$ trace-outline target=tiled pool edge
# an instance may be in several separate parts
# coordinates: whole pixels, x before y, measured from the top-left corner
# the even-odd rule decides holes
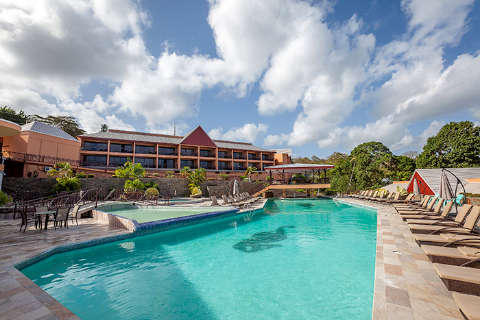
[[[406,223],[395,213],[395,209],[391,206],[358,200],[341,198],[336,200],[349,204],[373,208],[377,209],[377,234],[374,289],[372,311],[372,320],[389,319],[431,319],[440,320],[463,319],[452,297],[435,271],[432,264],[421,248],[417,245]]]

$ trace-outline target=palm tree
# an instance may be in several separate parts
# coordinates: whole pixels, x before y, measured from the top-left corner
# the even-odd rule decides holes
[[[108,127],[107,124],[102,124],[101,127],[101,132],[107,132],[108,131]]]

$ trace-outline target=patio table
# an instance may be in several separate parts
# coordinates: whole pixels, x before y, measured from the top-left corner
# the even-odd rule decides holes
[[[56,212],[56,210],[50,210],[52,211],[36,212],[35,215],[37,215],[40,219],[40,229],[42,229],[41,222],[42,217],[45,217],[44,229],[47,230],[49,219],[51,214],[55,214]]]

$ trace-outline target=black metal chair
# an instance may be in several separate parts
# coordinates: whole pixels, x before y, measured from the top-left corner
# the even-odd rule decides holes
[[[32,208],[29,208],[26,204],[20,212],[21,214],[21,220],[22,218],[20,229],[21,232],[23,227],[24,228],[23,232],[25,232],[28,225],[28,224],[33,222],[35,226],[35,228],[38,228],[39,224],[39,220],[37,216],[33,210],[28,210]]]
[[[70,207],[61,207],[57,208],[54,218],[54,227],[56,231],[57,226],[62,227],[62,225],[68,229],[68,222]]]
[[[75,220],[77,227],[78,225],[78,218],[80,205],[76,204],[75,204],[72,210],[72,211],[69,212],[69,218],[72,222]]]

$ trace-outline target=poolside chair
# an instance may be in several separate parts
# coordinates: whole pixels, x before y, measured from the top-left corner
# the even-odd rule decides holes
[[[413,200],[415,196],[414,194],[408,194],[406,198],[402,200],[398,199],[395,205],[395,207],[397,207],[401,208],[402,206],[407,207],[414,203],[414,200]],[[400,198],[400,193],[398,193],[398,194]]]
[[[438,263],[474,267],[480,267],[480,247],[471,246],[472,245],[466,246],[450,247],[446,247],[430,245],[422,245],[421,247],[433,263]],[[477,244],[480,246],[480,240]]]
[[[438,216],[440,213],[444,204],[444,200],[442,199],[438,199],[436,203],[435,202],[431,202],[427,208],[430,208],[430,210],[424,209],[425,210],[413,211],[400,211],[399,214],[404,220],[406,216],[412,217],[416,215],[419,216],[429,215],[430,216]],[[435,205],[432,209],[431,206],[435,203]]]
[[[440,222],[434,225],[410,224],[409,227],[413,233],[420,233],[437,234],[441,232],[460,233],[470,233],[475,227],[478,219],[480,215],[480,206],[475,206],[470,210],[466,209],[464,210],[460,210],[454,220],[447,223],[445,221],[443,224]]]
[[[402,219],[407,220],[405,221],[409,224],[434,224],[440,221],[445,221],[445,222],[449,221],[448,216],[450,212],[453,205],[453,201],[448,201],[443,207],[443,208],[440,215],[432,215],[428,214],[424,215],[415,214],[411,215],[402,215]]]
[[[421,207],[425,207],[428,203],[430,200],[432,196],[428,195],[427,195],[423,197],[421,201],[417,202],[406,203],[403,201],[400,203],[398,203],[394,204],[394,207],[400,209],[417,209]]]
[[[480,269],[458,266],[444,264],[434,263],[433,266],[439,276],[443,281],[449,290],[469,294],[480,295]]]
[[[430,232],[430,234],[414,234],[415,241],[420,244],[427,244],[449,246],[469,245],[471,243],[475,243],[480,241],[480,234],[474,232],[480,212],[479,207],[475,206],[460,227],[429,226],[438,228]]]
[[[437,197],[431,197],[426,201],[422,204],[420,208],[405,208],[399,209],[395,208],[399,214],[406,214],[419,213],[430,212],[437,201]]]
[[[68,221],[70,209],[69,207],[58,207],[54,216],[54,227],[56,231],[57,225],[58,227],[62,227],[62,226],[68,229]]]
[[[40,224],[38,216],[34,213],[36,212],[28,209],[32,209],[27,205],[24,205],[22,210],[20,211],[21,215],[21,221],[20,230],[18,231],[22,231],[22,228],[24,228],[23,232],[25,232],[27,227],[29,223],[33,223],[35,226],[35,228],[38,228]]]
[[[80,206],[79,204],[75,204],[71,212],[69,214],[69,218],[72,222],[75,220],[77,227],[78,225],[78,218]]]
[[[459,308],[461,312],[467,319],[476,320],[480,319],[480,297],[478,296],[465,294],[456,292],[452,292],[453,298]]]
[[[218,206],[218,202],[216,196],[211,196],[210,198],[211,200],[211,204],[209,205],[214,206]]]

